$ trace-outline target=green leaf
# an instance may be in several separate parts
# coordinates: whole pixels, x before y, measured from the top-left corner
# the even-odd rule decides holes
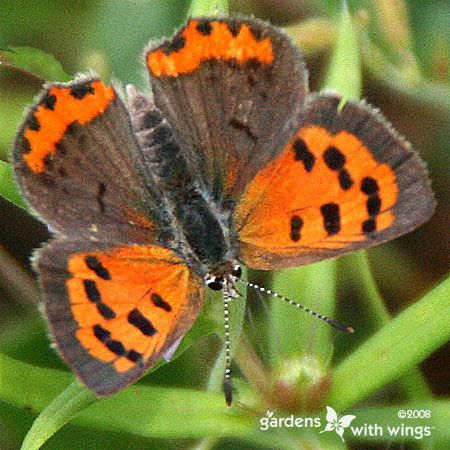
[[[27,435],[23,445],[22,450],[32,450],[40,448],[54,433],[82,411],[92,404],[99,400],[88,390],[77,381],[75,381],[56,397],[51,402],[41,413],[38,417]],[[205,317],[201,317],[197,321],[195,325],[186,335],[177,349],[171,360],[175,359],[183,353],[188,348],[199,339],[213,332],[216,328],[216,324]],[[164,359],[150,370],[152,371],[167,363]]]
[[[56,60],[54,56],[36,48],[28,47],[11,47],[5,50],[0,50],[0,65],[5,65],[25,72],[40,79],[48,81],[57,81],[62,82],[69,81],[73,78],[66,73],[61,64]]]
[[[324,85],[326,89],[340,92],[343,95],[341,105],[350,98],[359,99],[361,95],[362,82],[360,56],[358,44],[358,34],[347,6],[347,4],[344,0],[342,9],[338,33],[337,41],[333,51],[330,64]]]
[[[26,203],[24,201],[22,197],[14,177],[12,166],[11,164],[4,161],[0,160],[0,195],[9,201],[22,208],[27,209]]]
[[[35,421],[26,436],[21,448],[21,450],[34,450],[38,449],[57,431],[74,417],[81,411],[87,408],[98,400],[91,391],[88,390],[77,381],[70,385],[59,395],[44,409]]]
[[[219,14],[228,14],[229,10],[228,0],[192,0],[191,4],[189,9],[188,16],[215,16]]]
[[[353,290],[356,290],[356,295],[364,307],[366,316],[375,327],[376,331],[390,322],[391,317],[382,297],[372,273],[369,262],[368,256],[366,251],[360,251],[340,259],[338,262],[339,271],[342,276],[348,279],[345,281],[350,284]],[[431,393],[422,374],[418,368],[413,368],[404,374],[399,381],[408,398],[416,400],[430,397]]]
[[[26,408],[36,412],[45,410],[36,421],[26,440],[27,449],[37,448],[54,432],[82,409],[81,413],[72,420],[74,424],[93,427],[99,430],[127,432],[146,437],[186,437],[240,435],[251,431],[254,419],[243,417],[224,406],[223,395],[185,389],[134,385],[115,395],[95,403],[95,397],[86,389],[76,383],[70,384],[74,376],[61,371],[40,368],[21,362],[0,354],[0,399],[17,407]],[[90,405],[89,410],[84,409]]]
[[[408,370],[423,360],[447,341],[450,336],[450,278],[443,282],[423,297],[420,301],[409,307],[363,344],[359,348],[336,367],[327,402],[335,408],[342,411],[367,397],[379,388],[401,376]]]

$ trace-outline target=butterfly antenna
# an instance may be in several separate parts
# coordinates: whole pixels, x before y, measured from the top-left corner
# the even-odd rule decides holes
[[[224,330],[225,352],[225,364],[224,377],[223,388],[227,405],[230,406],[232,402],[232,394],[231,371],[231,364],[230,337],[229,314],[229,308],[230,296],[228,292],[224,290],[223,295],[224,317]]]
[[[303,310],[304,311],[317,318],[326,322],[335,328],[341,331],[349,333],[353,333],[354,329],[339,322],[329,317],[323,315],[314,311],[307,307],[284,296],[278,293],[271,290],[245,280],[240,279],[239,282],[255,290],[268,295],[275,298],[281,299],[285,301],[291,305]]]

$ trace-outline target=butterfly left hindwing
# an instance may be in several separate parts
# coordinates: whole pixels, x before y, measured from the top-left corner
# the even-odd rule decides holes
[[[147,369],[155,364],[184,334],[195,320],[203,301],[203,284],[173,252],[162,247],[131,245],[96,244],[92,242],[64,241],[52,241],[47,247],[39,251],[35,261],[35,268],[40,274],[40,280],[44,294],[44,310],[57,347],[63,357],[87,386],[98,395],[109,395],[141,377]]]

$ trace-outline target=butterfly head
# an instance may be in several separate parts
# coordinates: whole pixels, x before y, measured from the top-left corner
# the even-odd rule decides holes
[[[239,264],[235,261],[228,261],[214,269],[212,272],[207,274],[204,278],[205,283],[210,289],[218,291],[223,290],[227,292],[232,298],[236,298],[239,295],[235,287],[235,283],[241,278],[242,273],[242,269]]]

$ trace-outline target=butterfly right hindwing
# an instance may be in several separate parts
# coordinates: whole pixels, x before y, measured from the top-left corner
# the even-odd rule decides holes
[[[139,378],[179,341],[194,322],[203,302],[203,280],[193,274],[177,255],[163,247],[98,243],[86,241],[60,240],[53,241],[45,248],[39,251],[34,262],[44,294],[44,311],[49,323],[53,338],[61,355],[88,387],[98,395],[108,395],[124,387]]]

